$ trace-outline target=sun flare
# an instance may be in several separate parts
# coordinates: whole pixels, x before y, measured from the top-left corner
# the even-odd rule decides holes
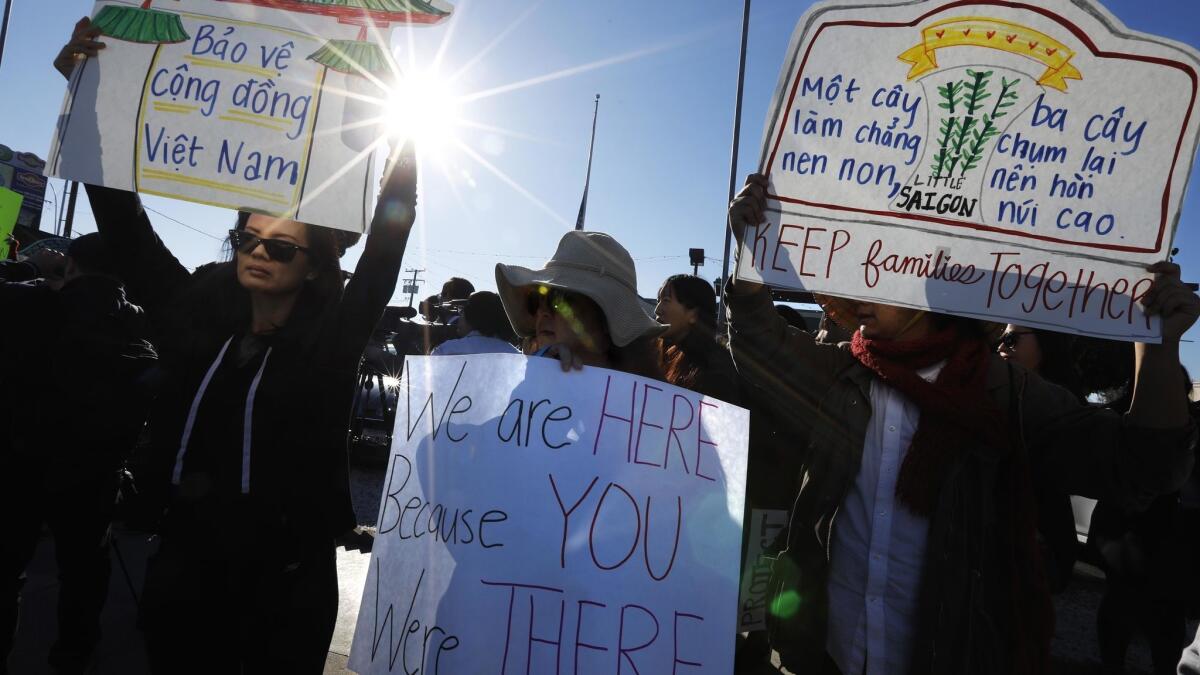
[[[421,153],[439,155],[455,144],[461,120],[460,111],[460,99],[447,84],[447,79],[436,72],[408,72],[401,76],[392,88],[384,115],[386,128],[389,135],[398,139],[411,139],[416,142]]]

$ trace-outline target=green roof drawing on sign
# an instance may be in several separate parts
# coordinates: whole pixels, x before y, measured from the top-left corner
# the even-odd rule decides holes
[[[151,0],[146,0],[141,7],[110,5],[104,6],[91,22],[105,35],[117,39],[138,43],[163,44],[184,42],[190,38],[177,14],[158,10],[150,9]]]
[[[334,39],[329,41],[312,54],[308,58],[332,70],[353,75],[361,75],[365,72],[378,76],[388,75],[394,72],[390,59],[386,51],[374,42],[366,41]]]

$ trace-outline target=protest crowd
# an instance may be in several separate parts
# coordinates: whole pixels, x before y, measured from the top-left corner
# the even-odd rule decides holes
[[[1161,344],[1116,342],[820,294],[822,329],[810,332],[761,284],[680,274],[662,280],[656,299],[640,298],[634,259],[621,243],[603,232],[570,230],[540,269],[497,262],[494,293],[455,277],[413,311],[390,307],[420,203],[415,155],[409,145],[391,152],[366,236],[245,211],[228,214],[227,258],[189,271],[163,243],[136,193],[86,185],[98,232],[75,238],[65,256],[45,250],[0,263],[3,434],[0,441],[5,519],[0,658],[8,657],[17,628],[23,575],[46,528],[53,537],[60,585],[57,636],[47,658],[57,673],[85,673],[107,631],[100,618],[113,569],[108,537],[119,496],[136,502],[138,524],[157,537],[140,590],[138,623],[153,673],[320,673],[339,612],[336,547],[370,550],[372,534],[356,523],[348,484],[349,446],[363,439],[364,387],[373,388],[388,433],[396,415],[380,378],[408,357],[513,354],[558,361],[566,379],[582,368],[611,369],[687,389],[750,410],[746,508],[786,510],[789,523],[773,543],[766,630],[736,635],[736,672],[843,673],[1052,673],[1053,596],[1069,587],[1082,560],[1104,571],[1106,592],[1095,623],[1105,672],[1122,673],[1131,639],[1149,640],[1155,673],[1200,673],[1200,655],[1186,627],[1200,615],[1200,481],[1196,470],[1198,408],[1179,358],[1179,340],[1200,316],[1200,299],[1169,260],[1148,267],[1155,281],[1141,302],[1162,324]],[[728,210],[735,241],[766,218],[767,180],[753,173]],[[66,77],[83,57],[102,57],[99,33],[82,21],[57,64]],[[1085,546],[1078,541],[1071,497],[1099,500]],[[342,269],[341,258],[354,245],[363,248],[354,270]],[[239,669],[233,672],[217,643],[230,645]]]

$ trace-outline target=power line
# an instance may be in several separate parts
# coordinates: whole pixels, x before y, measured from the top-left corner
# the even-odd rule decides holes
[[[213,235],[210,233],[203,230],[187,224],[171,216],[149,206],[143,204],[143,208],[149,211],[165,218],[177,224],[202,235],[218,241],[224,241],[224,238]]]
[[[483,252],[459,250],[430,248],[426,247],[421,250],[428,252],[444,253],[477,256],[482,256],[505,259],[529,259],[548,260],[550,256],[541,256],[509,254],[490,252]]]

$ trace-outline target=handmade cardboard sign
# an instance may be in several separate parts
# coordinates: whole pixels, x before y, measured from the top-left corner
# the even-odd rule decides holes
[[[392,453],[380,507],[377,533],[348,666],[359,673],[731,673],[733,666],[749,413],[743,409],[656,381],[597,368],[564,374],[555,360],[516,355],[408,357],[402,374]]]
[[[746,550],[742,568],[742,577],[739,598],[738,632],[765,630],[766,612],[770,601],[769,582],[775,558],[769,554],[776,539],[788,526],[788,514],[786,510],[766,509],[753,509],[745,526],[748,533]]]
[[[768,222],[749,230],[739,257],[738,277],[784,287],[1107,337],[1157,341],[1159,323],[1144,316],[1138,302],[1151,283],[1144,266],[1168,257],[1197,143],[1196,97],[1200,55],[1189,46],[1131,31],[1102,7],[1088,0],[1041,0],[1027,3],[993,0],[898,2],[820,4],[804,15],[795,30],[764,132],[760,168],[770,178]]]
[[[386,144],[386,130],[379,124],[386,110],[390,83],[399,72],[389,56],[387,26],[395,22],[432,23],[449,16],[449,8],[436,0],[184,0],[151,6],[149,2],[98,1],[92,18],[108,47],[97,57],[82,62],[72,75],[50,154],[48,175],[223,207],[272,214],[339,229],[363,231],[370,218],[374,196],[372,172],[374,150]]]

